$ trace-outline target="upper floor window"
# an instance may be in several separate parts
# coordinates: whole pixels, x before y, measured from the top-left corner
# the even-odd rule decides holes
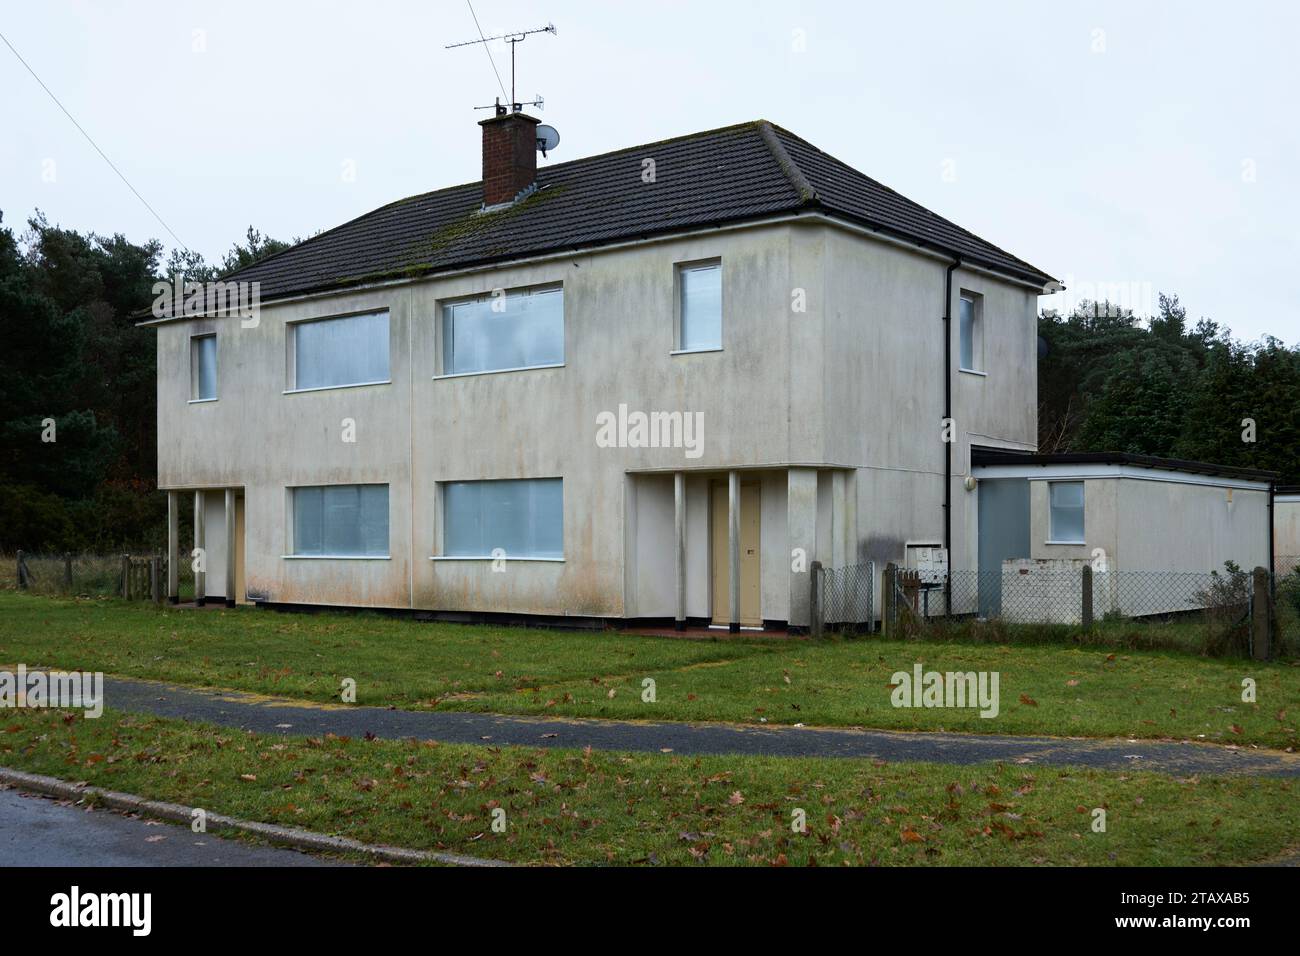
[[[191,401],[206,401],[215,400],[217,396],[216,376],[217,372],[217,342],[215,333],[191,337],[191,349],[190,357],[191,369]]]
[[[716,262],[678,266],[679,321],[677,351],[715,350],[722,348],[721,265]]]
[[[300,390],[387,383],[389,379],[389,313],[381,312],[293,323],[289,327],[291,367],[290,390]]]
[[[1049,543],[1085,544],[1084,513],[1084,481],[1058,481],[1049,483]]]
[[[443,552],[446,557],[563,559],[563,481],[559,478],[449,482],[443,486],[443,507],[444,517]]]
[[[443,308],[442,352],[441,373],[453,375],[556,366],[564,364],[564,318],[563,289],[558,287],[504,291],[446,304]]]
[[[983,359],[983,337],[982,298],[971,294],[962,294],[960,301],[959,329],[960,343],[960,369],[967,371],[982,371]]]
[[[337,485],[296,487],[291,490],[293,519],[292,555],[296,556],[319,557],[389,557],[389,486],[385,484]]]

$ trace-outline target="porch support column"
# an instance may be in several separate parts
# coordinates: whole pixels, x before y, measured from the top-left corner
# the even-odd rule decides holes
[[[197,606],[204,606],[206,598],[206,575],[205,571],[207,558],[205,544],[205,521],[204,492],[200,490],[194,492],[194,549],[199,552],[196,556],[194,578],[195,602]]]
[[[738,633],[740,629],[739,617],[740,591],[740,480],[738,471],[733,470],[728,473],[728,553],[729,575],[729,632]]]
[[[818,474],[815,469],[791,467],[787,475],[787,527],[788,543],[791,550],[791,564],[788,623],[792,631],[807,630],[811,622],[811,582],[809,570],[813,561],[818,559],[817,521]]]
[[[831,474],[832,512],[831,537],[831,568],[842,568],[852,563],[846,554],[847,534],[847,471],[837,470]]]
[[[236,604],[236,594],[235,589],[236,579],[235,512],[236,505],[235,490],[228,487],[225,491],[224,512],[225,524],[226,555],[225,592],[225,607],[234,608]]]
[[[166,586],[169,604],[179,604],[179,492],[172,490],[167,492],[168,500],[168,540],[167,577]]]
[[[680,631],[685,629],[686,609],[686,550],[685,535],[686,525],[685,474],[679,471],[674,473],[675,561],[675,576],[676,598],[675,628]]]

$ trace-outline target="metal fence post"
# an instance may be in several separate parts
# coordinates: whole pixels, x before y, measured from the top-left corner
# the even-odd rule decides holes
[[[1253,572],[1252,590],[1251,619],[1252,657],[1257,660],[1266,660],[1270,657],[1271,647],[1270,639],[1272,610],[1270,600],[1270,574],[1264,567],[1256,567]]]
[[[810,628],[813,638],[822,638],[824,623],[824,612],[821,582],[822,563],[818,561],[812,561],[810,568]]]
[[[875,629],[875,586],[874,575],[875,561],[867,562],[866,582],[867,586],[866,611],[866,630],[869,635]]]
[[[1082,593],[1081,622],[1084,629],[1092,629],[1094,619],[1093,600],[1093,570],[1090,564],[1085,563],[1082,569]]]

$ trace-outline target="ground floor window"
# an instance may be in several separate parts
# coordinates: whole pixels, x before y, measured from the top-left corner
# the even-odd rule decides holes
[[[561,559],[563,555],[563,501],[562,478],[449,482],[443,486],[443,554],[448,557]]]
[[[1049,543],[1083,544],[1085,540],[1084,530],[1084,481],[1056,481],[1049,483]]]
[[[384,484],[354,485],[305,486],[292,489],[293,533],[293,554],[301,556],[359,557],[389,557],[389,486]]]

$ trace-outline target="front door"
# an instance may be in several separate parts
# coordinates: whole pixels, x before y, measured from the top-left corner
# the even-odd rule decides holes
[[[761,627],[760,550],[761,532],[760,485],[757,481],[740,483],[740,594],[739,623],[743,626]],[[713,624],[726,625],[730,623],[730,578],[728,508],[728,486],[725,481],[713,484],[711,505],[713,598]]]

